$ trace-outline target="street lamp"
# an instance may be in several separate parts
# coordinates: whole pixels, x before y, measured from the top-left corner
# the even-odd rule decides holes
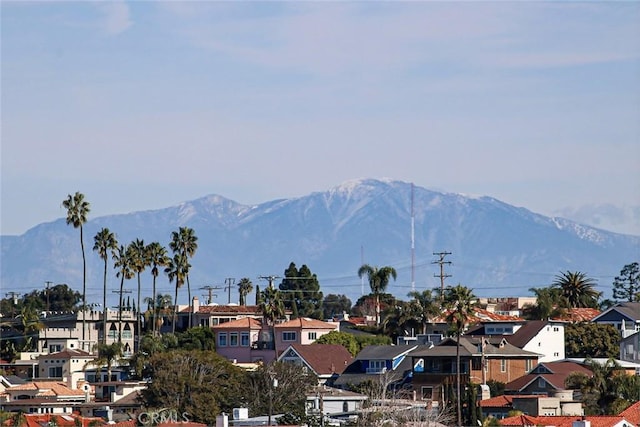
[[[273,373],[270,372],[269,375],[270,379],[269,390],[269,406],[268,421],[267,425],[271,427],[271,421],[273,410],[273,397],[274,389],[278,387],[278,382],[277,378],[275,378]]]

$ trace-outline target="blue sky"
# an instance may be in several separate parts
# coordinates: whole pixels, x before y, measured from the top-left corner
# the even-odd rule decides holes
[[[165,207],[213,193],[247,204],[323,191],[346,180],[363,177],[399,179],[432,189],[493,197],[546,215],[608,203],[620,207],[640,204],[640,3],[634,2],[20,2],[2,1],[2,66],[1,234],[20,234],[37,224],[65,216],[61,203],[70,192],[83,191],[93,208],[90,217]]]

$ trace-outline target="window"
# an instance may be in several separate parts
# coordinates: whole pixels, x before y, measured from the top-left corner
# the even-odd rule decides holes
[[[122,338],[125,339],[131,339],[132,337],[132,333],[129,324],[128,324],[126,325],[125,326],[122,334]]]
[[[250,337],[248,332],[241,332],[241,341],[240,345],[244,347],[248,347],[249,345],[249,341]]]
[[[49,377],[52,378],[61,378],[63,375],[62,370],[62,366],[58,366],[56,367],[50,367],[49,370]]]
[[[559,327],[554,327],[553,330],[554,332],[558,332],[559,331]]]
[[[526,359],[525,362],[525,371],[528,372],[532,369],[532,360],[530,359]]]
[[[539,379],[538,377],[538,388],[543,389],[547,388],[546,387],[546,380],[545,382],[544,378],[540,377]]]
[[[432,400],[433,398],[433,387],[429,386],[423,386],[421,389],[422,399],[425,400]]]
[[[506,372],[507,370],[507,361],[506,359],[502,359],[500,362],[500,368],[501,372]]]
[[[115,339],[118,337],[118,333],[115,324],[112,324],[108,332],[108,338]]]
[[[54,353],[62,351],[62,345],[49,345],[49,353]]]
[[[316,340],[317,338],[317,332],[309,332],[308,335],[308,339],[311,340]]]
[[[384,360],[370,360],[369,363],[369,368],[367,369],[367,373],[384,373],[386,370],[386,361]]]
[[[238,333],[236,332],[231,332],[233,333],[229,333],[229,345],[232,346],[238,346]]]
[[[282,335],[282,340],[285,341],[296,341],[296,332],[283,332]]]
[[[218,346],[221,347],[226,347],[227,345],[227,333],[219,333],[218,336]]]

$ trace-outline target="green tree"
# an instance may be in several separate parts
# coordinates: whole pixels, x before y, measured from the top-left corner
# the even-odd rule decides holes
[[[216,416],[223,412],[230,413],[234,407],[246,406],[246,399],[243,395],[246,388],[246,373],[221,356],[212,351],[205,351],[195,350],[189,351],[181,349],[169,352],[159,352],[149,358],[149,368],[150,380],[146,389],[142,391],[142,395],[144,406],[153,408],[162,407],[175,409],[179,413],[187,413],[192,421],[214,425],[216,421]]]
[[[239,303],[242,307],[246,305],[246,299],[247,295],[253,291],[253,285],[250,279],[245,277],[240,280],[238,284],[239,296]]]
[[[613,284],[613,299],[631,302],[636,301],[640,302],[640,267],[638,262],[633,262],[633,263],[625,265],[621,271],[619,276],[615,277]]]
[[[95,366],[99,368],[106,366],[107,370],[107,381],[112,381],[112,369],[115,364],[120,363],[123,359],[123,347],[121,342],[114,342],[110,344],[97,344],[94,348],[97,352],[98,356],[97,358],[88,362],[85,366]]]
[[[86,319],[86,262],[84,246],[83,231],[83,224],[87,222],[87,216],[90,211],[90,204],[84,199],[85,195],[77,191],[73,196],[69,194],[67,199],[62,202],[63,207],[67,210],[67,214],[66,223],[73,226],[75,228],[79,228],[80,234],[80,241],[83,264],[83,280],[82,303],[82,340],[85,341]]]
[[[590,308],[597,308],[599,299],[602,293],[595,290],[595,281],[581,272],[574,272],[569,271],[563,272],[556,276],[555,280],[551,285],[560,290],[560,294],[565,305],[569,308],[579,308],[583,307]]]
[[[120,286],[118,312],[118,342],[122,343],[122,321],[123,301],[124,281],[134,277],[134,273],[132,269],[132,264],[133,252],[129,244],[125,249],[124,245],[120,245],[117,250],[113,252],[114,267],[117,271],[116,276],[120,278]]]
[[[289,414],[294,420],[304,420],[305,414],[306,394],[312,390],[317,384],[317,377],[299,365],[281,362],[272,362],[265,365],[261,365],[254,371],[248,373],[248,383],[244,399],[248,404],[250,417],[267,414]]]
[[[174,310],[172,325],[172,332],[175,333],[176,324],[177,322],[179,305],[178,304],[178,290],[184,285],[186,272],[189,268],[189,262],[179,253],[175,253],[173,257],[168,261],[164,271],[168,276],[170,283],[175,281]]]
[[[358,270],[358,275],[361,279],[363,276],[367,277],[371,290],[375,297],[376,301],[376,325],[380,325],[380,294],[384,292],[389,284],[390,278],[397,279],[397,271],[393,267],[387,266],[378,268],[364,263]]]
[[[351,312],[352,302],[348,297],[344,295],[329,294],[324,297],[322,306],[323,310],[323,319],[330,319],[336,316],[341,315],[344,313],[348,314]]]
[[[187,350],[215,350],[215,334],[211,328],[207,327],[197,326],[186,330],[185,332],[177,334],[179,348]]]
[[[588,322],[581,322],[579,323],[570,323],[565,326],[565,351],[566,357],[578,358],[583,357],[604,358],[617,357],[619,353],[619,333],[613,325]]]
[[[163,267],[167,266],[169,259],[166,248],[158,242],[151,242],[146,248],[147,254],[147,258],[151,267],[151,273],[153,278],[152,289],[151,307],[152,313],[152,332],[156,335],[157,316],[159,313],[156,307],[156,303],[158,302],[158,297],[166,297],[163,295],[156,295],[156,281],[159,274],[159,267]]]
[[[456,394],[457,408],[458,426],[462,426],[461,399],[461,376],[460,353],[460,338],[474,313],[474,309],[477,304],[477,299],[471,289],[458,284],[457,286],[445,289],[444,300],[444,305],[448,312],[446,318],[456,336],[456,383],[457,387]]]
[[[428,324],[432,322],[432,319],[441,313],[440,299],[433,295],[432,290],[425,290],[421,292],[413,291],[407,295],[412,298],[411,302],[413,305],[412,311],[418,315],[418,319],[422,327],[422,333],[426,335]]]
[[[198,239],[193,229],[188,227],[180,227],[178,231],[172,232],[172,238],[169,245],[174,254],[180,254],[182,263],[181,267],[187,284],[189,310],[188,321],[188,327],[192,327],[192,306],[189,273],[191,266],[188,259],[193,258],[198,247],[197,241]]]
[[[137,299],[139,305],[141,301],[141,274],[150,264],[147,248],[143,240],[137,239],[130,243],[131,251],[131,267],[137,278]],[[139,338],[142,334],[141,327],[141,317],[140,310],[134,310],[136,317],[136,350],[139,343]]]
[[[351,334],[344,332],[332,331],[327,334],[323,335],[316,340],[313,344],[334,344],[341,345],[347,349],[352,356],[355,356],[361,349],[359,344],[355,336]]]
[[[107,272],[109,252],[113,256],[113,252],[117,250],[118,244],[115,234],[111,232],[108,228],[102,228],[94,237],[94,242],[93,251],[96,251],[104,263],[103,280],[103,328],[102,343],[106,345],[107,333],[107,315],[108,311],[107,300]]]
[[[170,294],[157,294],[155,299],[149,297],[145,298],[145,302],[150,306],[152,312],[150,316],[151,317],[150,321],[153,322],[152,334],[156,336],[159,332],[166,316],[172,314],[172,302]]]
[[[295,263],[291,262],[288,268],[285,270],[282,282],[279,286],[279,289],[282,293],[285,307],[298,315],[294,317],[305,317],[318,319],[322,319],[322,303],[323,295],[316,275],[311,273],[310,269],[306,265],[302,265],[299,270],[296,267]]]
[[[14,317],[25,307],[32,309],[37,312],[45,311],[64,312],[76,312],[78,308],[78,304],[82,301],[82,295],[78,292],[73,290],[66,284],[57,284],[47,289],[39,290],[34,290],[19,299],[5,298],[0,301],[0,311],[4,317]]]
[[[562,314],[562,310],[560,306],[561,297],[559,288],[551,287],[547,287],[543,288],[530,288],[529,291],[533,293],[536,298],[536,303],[532,305],[527,304],[523,310],[523,317],[529,320],[546,320],[553,317],[556,317]]]

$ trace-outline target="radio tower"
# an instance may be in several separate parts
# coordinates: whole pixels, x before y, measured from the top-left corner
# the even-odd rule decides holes
[[[414,185],[415,184],[411,183],[411,288],[412,292],[415,292],[415,236],[414,231],[415,233],[414,208]]]

